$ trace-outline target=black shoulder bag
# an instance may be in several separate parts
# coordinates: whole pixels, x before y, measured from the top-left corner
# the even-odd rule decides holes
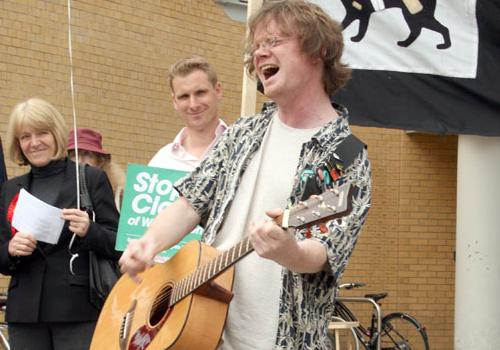
[[[107,296],[110,292],[114,285],[121,275],[119,267],[116,261],[103,257],[91,250],[89,250],[89,293],[90,303],[98,309],[101,309]],[[86,164],[79,165],[80,191],[81,208],[87,211],[94,221],[95,217],[92,202],[88,191],[85,172]]]

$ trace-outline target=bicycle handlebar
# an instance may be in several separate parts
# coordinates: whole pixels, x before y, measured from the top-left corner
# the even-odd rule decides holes
[[[341,284],[336,288],[340,289],[342,289],[351,290],[349,289],[364,287],[366,284],[362,282],[352,282],[348,283]]]

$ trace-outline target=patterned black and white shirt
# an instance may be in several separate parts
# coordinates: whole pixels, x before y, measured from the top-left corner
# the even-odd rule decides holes
[[[308,231],[304,229],[295,231],[298,240],[313,239],[323,244],[327,252],[328,265],[322,272],[311,274],[301,274],[283,268],[279,313],[279,321],[275,349],[292,349],[303,350],[331,349],[332,346],[327,336],[327,326],[334,307],[335,287],[343,272],[354,247],[370,206],[371,194],[371,182],[370,165],[365,148],[337,181],[348,181],[359,189],[353,200],[351,213],[341,218],[328,221],[326,225],[328,232],[315,228]],[[191,204],[194,209],[201,217],[201,224],[205,229],[202,240],[209,245],[213,242],[230,208],[244,172],[253,156],[259,148],[276,110],[274,103],[265,107],[262,112],[250,117],[238,119],[219,140],[210,154],[192,173],[178,182],[175,187]],[[307,143],[303,144],[291,194],[288,201],[290,206],[299,203],[304,189],[304,182],[300,179],[305,170],[324,163],[333,157],[338,144],[351,133],[348,121],[347,109],[335,104],[339,117],[321,128]]]

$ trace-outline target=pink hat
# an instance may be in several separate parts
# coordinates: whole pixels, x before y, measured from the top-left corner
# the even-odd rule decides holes
[[[88,128],[77,128],[78,149],[83,150],[90,151],[105,155],[111,154],[102,148],[102,135],[95,130]],[[72,129],[69,134],[68,146],[68,150],[75,150],[74,133]]]

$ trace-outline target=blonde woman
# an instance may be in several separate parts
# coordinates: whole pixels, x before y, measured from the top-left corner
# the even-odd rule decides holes
[[[9,324],[9,338],[13,349],[41,350],[88,349],[99,312],[89,301],[89,250],[112,259],[118,259],[119,255],[114,250],[118,217],[113,198],[113,193],[105,172],[93,167],[87,167],[86,176],[95,214],[95,221],[91,221],[87,213],[77,208],[76,170],[75,163],[67,158],[67,140],[68,130],[63,117],[53,105],[41,99],[31,98],[16,105],[10,116],[6,142],[11,160],[22,166],[31,167],[26,174],[9,180],[3,184],[0,196],[0,273],[11,276],[8,291],[6,319]],[[34,237],[35,232],[19,232],[11,225],[21,188],[48,204],[62,209],[61,218],[66,221],[56,245],[38,241]],[[69,247],[74,233],[76,236],[71,251],[78,254],[76,258],[70,254]]]

